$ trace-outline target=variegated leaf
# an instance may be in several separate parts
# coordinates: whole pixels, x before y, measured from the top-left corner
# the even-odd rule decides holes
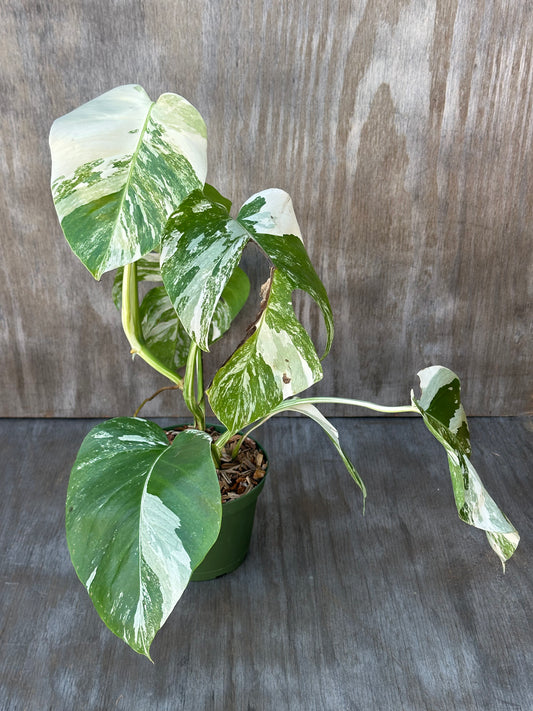
[[[485,531],[490,544],[503,563],[514,553],[519,541],[519,535],[508,519],[499,509],[487,492],[470,460],[471,451],[469,433],[466,417],[460,398],[460,383],[458,377],[449,369],[439,366],[433,366],[418,372],[422,394],[418,400],[412,395],[413,404],[420,412],[428,429],[444,447],[447,453],[454,494],[457,508],[460,518],[467,523]]]
[[[223,289],[221,297],[218,303],[212,320],[209,341],[211,343],[216,341],[224,335],[229,329],[232,323],[245,304],[248,298],[250,290],[250,282],[248,277],[244,270],[237,266]]]
[[[322,377],[321,365],[312,342],[304,329],[295,317],[292,304],[292,284],[280,270],[275,269],[266,285],[262,310],[252,333],[219,370],[207,392],[212,409],[229,431],[237,431],[248,424],[267,415],[272,408],[284,399],[300,392],[316,382]]]
[[[178,369],[185,366],[190,347],[191,340],[181,323],[163,285],[149,290],[141,302],[140,311],[142,332],[149,350],[167,367]],[[209,343],[213,343],[224,335],[248,298],[250,284],[247,275],[240,267],[236,267],[224,289],[213,316],[209,337]]]
[[[206,198],[212,202],[217,203],[221,205],[226,209],[229,214],[232,206],[232,202],[227,198],[221,195],[211,184],[205,183],[203,189],[203,193]]]
[[[239,262],[243,249],[249,238],[246,229],[230,217],[225,207],[206,198],[201,191],[196,191],[184,201],[168,221],[162,243],[161,258],[161,270],[165,286],[180,320],[192,339],[204,350],[208,350],[211,324],[217,304],[228,281]]]
[[[206,173],[206,129],[200,114],[182,97],[170,93],[164,94],[154,104],[140,85],[126,85],[111,90],[55,121],[49,134],[52,157],[52,193],[63,231],[73,250],[97,280],[105,272],[136,260],[159,245],[163,229],[170,214],[189,193],[202,187]]]
[[[185,366],[191,342],[189,337],[179,320],[166,291],[163,285],[149,290],[141,302],[140,311],[142,332],[147,346],[157,359],[170,369],[178,369]]]
[[[163,430],[153,423],[138,418],[115,418],[95,427],[84,440],[73,468],[68,489],[66,517],[67,540],[73,565],[105,624],[136,651],[148,656],[151,643],[185,589],[191,574],[216,540],[221,523],[221,500],[217,476],[211,455],[211,439],[206,433],[190,430],[179,433],[170,446]]]
[[[301,289],[308,293],[319,305],[323,313],[328,335],[324,356],[330,351],[334,331],[332,311],[326,291],[311,263],[302,240],[301,233],[294,211],[291,197],[281,189],[268,189],[252,196],[244,203],[237,218],[268,256],[276,268],[280,270],[294,289]]]
[[[247,241],[253,240],[262,248],[277,269],[283,273],[292,290],[301,288],[316,300],[323,312],[328,334],[326,353],[329,349],[333,335],[333,320],[327,294],[306,253],[288,193],[277,189],[270,189],[254,196],[244,204],[237,219],[232,219],[222,202],[211,202],[201,190],[191,195],[169,219],[163,240],[161,257],[163,280],[176,310],[187,332],[203,350],[207,350],[209,328],[217,301],[234,266],[239,260]]]

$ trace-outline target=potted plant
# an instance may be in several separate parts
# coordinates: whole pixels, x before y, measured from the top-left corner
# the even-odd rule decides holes
[[[206,129],[199,112],[182,97],[165,93],[154,103],[139,85],[117,87],[56,120],[51,128],[52,192],[61,226],[73,251],[97,280],[107,271],[116,270],[113,294],[131,350],[171,382],[167,387],[179,389],[191,414],[191,427],[170,433],[140,416],[114,418],[94,427],[84,439],[72,471],[67,496],[66,519],[67,540],[74,567],[105,624],[136,651],[149,656],[150,645],[194,574],[219,537],[224,510],[232,504],[222,503],[218,472],[238,468],[244,436],[275,414],[291,410],[310,417],[325,430],[349,472],[366,496],[364,484],[340,445],[338,433],[315,406],[323,402],[351,404],[383,412],[417,413],[446,450],[459,517],[486,532],[490,544],[504,564],[520,540],[516,530],[488,495],[470,461],[469,433],[456,374],[437,365],[419,372],[421,397],[411,396],[411,404],[392,408],[345,398],[295,397],[322,378],[321,358],[293,310],[291,296],[295,288],[307,292],[321,308],[327,331],[326,356],[333,337],[333,317],[326,292],[307,255],[289,196],[283,190],[269,189],[251,196],[234,216],[230,215],[231,203],[206,182]],[[219,369],[206,390],[203,378],[203,359],[211,344],[225,334],[248,297],[249,281],[239,264],[243,250],[250,241],[258,246],[270,265],[270,276],[263,286],[261,310],[241,344]],[[248,443],[258,474],[247,474],[251,488],[264,478],[265,454]],[[215,435],[206,424],[206,399],[222,426]],[[139,303],[138,282],[154,282]]]

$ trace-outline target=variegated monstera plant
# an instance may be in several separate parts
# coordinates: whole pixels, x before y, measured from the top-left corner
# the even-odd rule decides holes
[[[93,428],[83,442],[71,474],[66,511],[67,538],[73,565],[105,624],[135,650],[148,656],[151,642],[181,596],[192,574],[217,538],[221,521],[221,500],[216,467],[222,447],[237,431],[257,426],[276,413],[294,411],[310,417],[325,429],[350,473],[365,495],[364,484],[341,448],[337,432],[314,405],[325,402],[351,404],[385,412],[416,412],[446,449],[459,516],[468,523],[485,530],[490,544],[504,563],[513,553],[520,537],[488,495],[470,461],[469,433],[456,375],[444,367],[432,366],[420,372],[421,396],[408,406],[389,408],[344,398],[293,397],[322,378],[321,359],[293,310],[291,296],[295,289],[305,290],[319,305],[326,323],[328,353],[333,335],[333,320],[327,294],[306,253],[289,195],[278,189],[265,190],[248,198],[235,217],[230,216],[231,203],[206,183],[206,128],[198,111],[182,97],[167,92],[154,103],[139,85],[117,87],[55,121],[51,130],[52,192],[61,226],[73,251],[96,279],[111,270],[117,270],[113,292],[132,351],[181,390],[196,427],[179,433],[170,445],[162,428],[138,416],[114,418]],[[203,389],[202,360],[211,343],[222,337],[249,296],[249,280],[239,265],[243,250],[250,241],[258,245],[270,264],[270,277],[263,288],[261,313],[245,339],[218,371],[207,390]],[[206,395],[212,410],[227,430],[214,445],[205,430]],[[139,305],[138,281],[154,282]]]

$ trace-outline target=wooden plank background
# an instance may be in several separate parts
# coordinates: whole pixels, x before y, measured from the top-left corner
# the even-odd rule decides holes
[[[141,362],[131,363],[117,313],[109,299],[111,277],[97,284],[71,254],[61,234],[49,194],[48,131],[53,119],[118,84],[139,82],[154,99],[165,90],[181,93],[202,111],[209,129],[209,179],[238,204],[256,190],[277,185],[291,193],[310,254],[330,294],[337,325],[336,340],[317,393],[369,398],[389,404],[407,403],[417,370],[435,362],[449,366],[461,376],[469,414],[513,414],[531,411],[532,193],[533,4],[525,0],[339,0],[226,2],[222,0],[92,0],[5,0],[0,4],[1,128],[0,162],[1,270],[0,330],[2,365],[0,370],[1,416],[103,416],[130,413],[143,398],[164,383]],[[323,328],[314,306],[298,297],[295,304],[302,319],[323,342]],[[167,394],[144,411],[149,415],[183,413],[173,396]],[[233,343],[221,345],[212,356],[223,358],[240,339],[258,304],[255,300],[243,317]],[[258,285],[267,273],[253,253],[245,259]]]

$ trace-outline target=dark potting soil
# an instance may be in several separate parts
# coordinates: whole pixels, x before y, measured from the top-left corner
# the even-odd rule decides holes
[[[245,438],[240,447],[237,457],[232,459],[231,454],[234,447],[241,437],[235,434],[226,444],[221,455],[221,466],[217,472],[223,503],[245,494],[258,484],[265,477],[267,462],[265,455],[261,452],[254,441],[249,438]],[[178,432],[187,429],[186,425],[167,430],[167,437],[171,443]],[[208,427],[207,431],[215,442],[221,434],[213,428]]]

